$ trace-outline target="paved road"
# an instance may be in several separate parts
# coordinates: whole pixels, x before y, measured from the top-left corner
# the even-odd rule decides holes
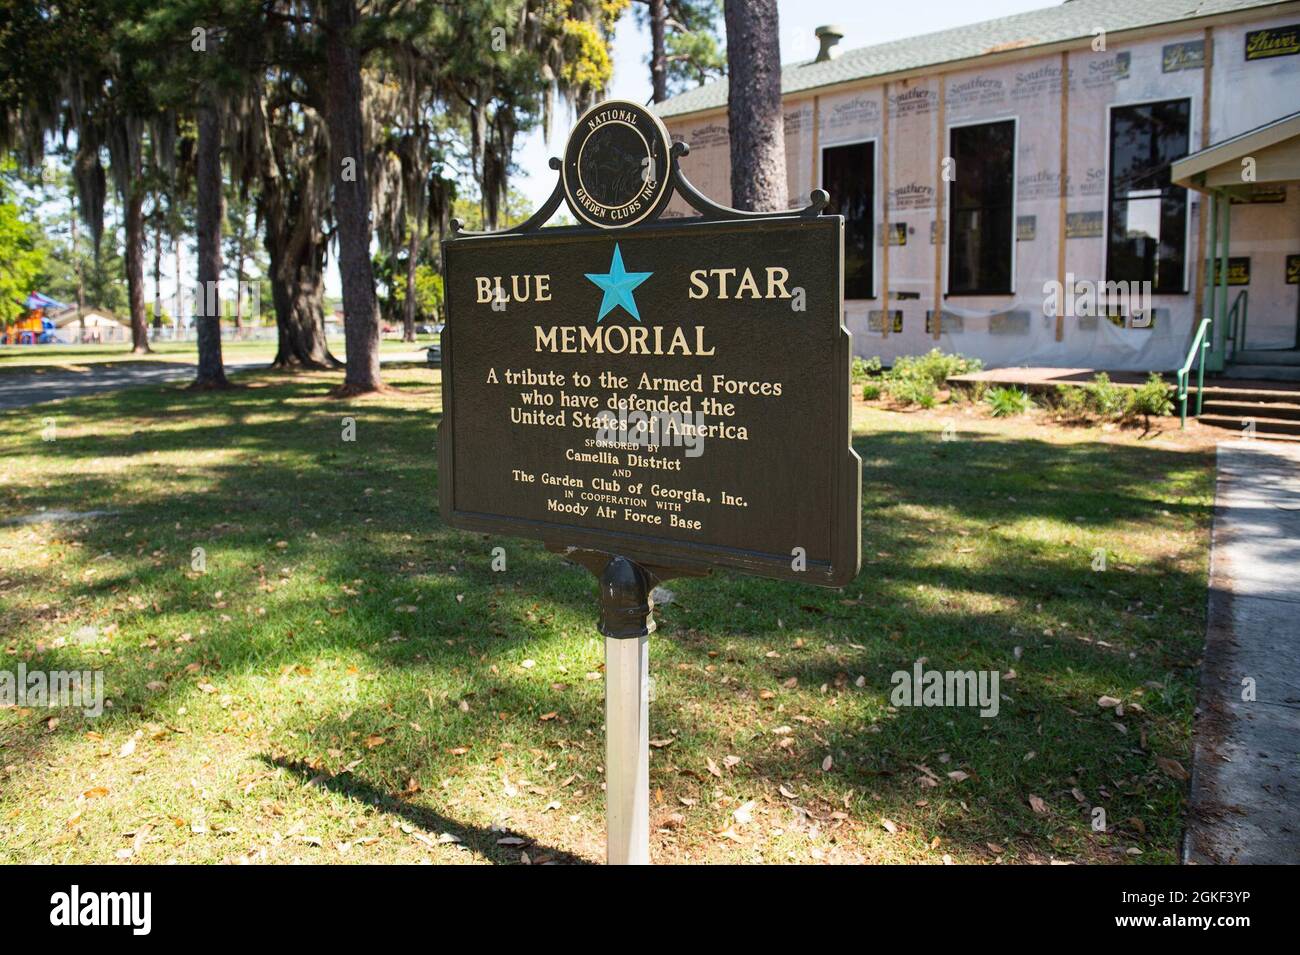
[[[185,361],[167,362],[160,361],[87,364],[74,371],[61,368],[33,368],[29,371],[0,371],[0,409],[11,409],[100,392],[188,379],[194,376],[194,363]],[[426,359],[424,351],[381,354],[381,364],[422,362]],[[227,375],[268,366],[266,360],[226,363]]]
[[[1256,439],[1220,444],[1210,577],[1209,622],[1196,725],[1190,812],[1185,849],[1186,860],[1199,863],[1300,863],[1300,447]]]
[[[60,368],[34,368],[30,371],[7,371],[0,375],[0,409],[23,407],[56,400],[129,387],[162,383],[193,378],[194,363],[150,361],[88,364],[74,371]],[[227,374],[247,369],[265,366],[265,361],[226,364]]]

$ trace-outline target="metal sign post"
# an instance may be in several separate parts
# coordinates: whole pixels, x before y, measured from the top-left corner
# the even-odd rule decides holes
[[[648,636],[637,637],[618,638],[607,636],[605,640],[606,677],[606,773],[607,863],[613,865],[649,865],[649,805],[648,660]]]
[[[640,563],[625,557],[548,543],[547,548],[598,576],[600,613],[598,630],[605,638],[605,680],[607,865],[649,865],[649,635],[655,631],[652,591],[659,583],[670,578],[704,576],[708,569]]]
[[[605,672],[607,864],[615,865],[649,864],[649,826],[648,637],[655,630],[650,595],[654,580],[644,567],[617,555],[608,560],[600,579],[601,617],[598,630],[605,636]]]

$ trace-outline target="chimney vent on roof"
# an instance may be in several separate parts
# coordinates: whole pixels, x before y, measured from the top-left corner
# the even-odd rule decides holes
[[[844,35],[842,28],[834,25],[824,25],[816,28],[815,32],[820,44],[819,51],[816,58],[816,62],[824,62],[835,58],[842,52],[836,47]]]

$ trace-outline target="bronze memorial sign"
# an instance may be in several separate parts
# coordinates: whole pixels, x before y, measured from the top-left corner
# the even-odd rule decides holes
[[[637,104],[607,100],[579,118],[558,168],[561,178],[548,202],[528,221],[502,232],[475,235],[455,225],[443,249],[447,318],[442,338],[443,417],[438,431],[441,514],[449,526],[487,534],[535,538],[601,575],[601,624],[611,662],[618,643],[641,641],[640,661],[628,662],[626,691],[644,712],[644,637],[654,629],[650,591],[656,581],[721,568],[832,587],[848,583],[860,569],[861,463],[850,445],[850,335],[842,323],[843,219],[821,214],[828,197],[818,190],[807,208],[774,214],[746,213],[716,205],[691,187],[678,165],[688,146],[670,143],[662,122]],[[610,860],[642,861],[639,805],[628,808],[630,835],[617,809],[615,732],[627,721],[634,737],[645,728],[634,712],[624,722],[609,710],[618,694],[613,662],[608,665]],[[661,216],[674,192],[701,214],[690,218]],[[583,225],[542,229],[563,201]],[[627,797],[635,803],[643,754],[635,753]]]
[[[688,201],[698,197],[686,186],[659,120],[636,104],[606,102],[581,117],[566,151],[562,183],[542,213],[549,219],[563,194],[577,218],[597,225],[539,230],[528,222],[508,232],[480,236],[461,232],[445,243],[446,328],[441,341],[445,416],[439,430],[441,508],[444,521],[461,529],[539,539],[562,548],[622,556],[667,574],[722,566],[760,575],[834,586],[851,581],[859,567],[860,464],[849,443],[849,334],[842,324],[842,218],[817,214],[822,202],[795,214],[749,216],[703,202],[702,217],[648,220],[665,206],[673,180]]]

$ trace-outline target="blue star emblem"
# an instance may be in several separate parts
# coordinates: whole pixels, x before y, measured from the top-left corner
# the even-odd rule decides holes
[[[619,247],[616,243],[608,274],[586,273],[586,278],[604,291],[597,322],[598,324],[611,311],[616,307],[621,307],[639,322],[640,318],[633,292],[636,288],[653,274],[652,272],[626,272]]]

